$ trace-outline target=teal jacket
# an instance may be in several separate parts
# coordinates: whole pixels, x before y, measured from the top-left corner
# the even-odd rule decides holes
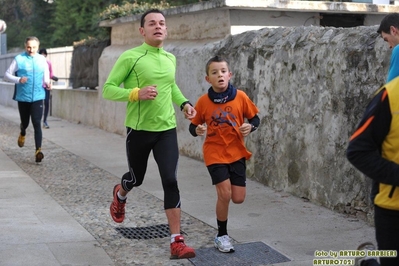
[[[45,90],[43,89],[43,85],[45,72],[48,67],[45,57],[41,55],[37,54],[32,57],[25,52],[18,55],[15,58],[17,66],[15,76],[20,77],[27,77],[27,82],[23,84],[21,83],[17,83],[13,99],[20,102],[33,102],[45,99]]]

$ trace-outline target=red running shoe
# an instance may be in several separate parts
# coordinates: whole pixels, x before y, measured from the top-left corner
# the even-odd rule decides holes
[[[170,244],[171,250],[171,254],[170,259],[176,259],[191,258],[195,257],[195,253],[194,249],[190,247],[185,245],[183,236],[180,235],[175,237],[175,242]]]
[[[113,200],[110,206],[110,213],[113,220],[117,223],[122,223],[125,217],[125,202],[120,202],[118,198],[117,194],[121,187],[120,183],[119,185],[115,185],[113,191]]]

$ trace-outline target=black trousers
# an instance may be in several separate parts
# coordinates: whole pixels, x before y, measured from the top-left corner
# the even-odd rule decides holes
[[[390,210],[382,208],[376,206],[374,211],[375,215],[375,222],[376,238],[378,246],[378,250],[385,250],[394,251],[398,252],[399,248],[399,211]],[[380,266],[399,266],[399,257],[393,258],[384,257],[380,257]],[[369,264],[374,265],[376,264]],[[366,264],[364,265],[370,265]]]
[[[29,120],[31,120],[34,128],[34,136],[36,149],[41,148],[42,142],[42,138],[41,121],[43,113],[43,100],[32,102],[18,102],[18,107],[20,116],[21,124],[21,133],[24,137],[29,124]]]

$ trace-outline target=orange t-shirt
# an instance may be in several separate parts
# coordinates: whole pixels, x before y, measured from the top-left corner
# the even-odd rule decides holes
[[[248,160],[252,155],[246,148],[244,142],[244,138],[238,128],[245,122],[245,118],[250,119],[254,117],[259,111],[255,105],[243,91],[237,90],[236,97],[231,101],[221,104],[213,103],[209,98],[208,94],[201,96],[197,102],[195,108],[197,112],[196,116],[192,119],[191,123],[197,126],[206,123],[207,127],[206,137],[203,146],[204,159],[206,166],[213,164],[228,164],[239,160],[244,157]]]

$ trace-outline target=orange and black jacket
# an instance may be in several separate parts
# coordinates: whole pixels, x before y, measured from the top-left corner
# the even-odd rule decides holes
[[[399,78],[396,78],[378,90],[369,104],[360,123],[350,139],[347,151],[347,158],[358,170],[373,180],[371,195],[374,204],[382,208],[393,210],[399,210]]]

